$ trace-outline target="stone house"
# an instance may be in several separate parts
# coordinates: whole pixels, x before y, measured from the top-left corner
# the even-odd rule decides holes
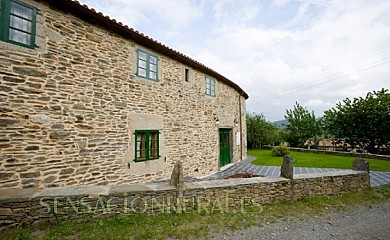
[[[0,0],[0,151],[0,188],[38,188],[77,185],[103,185],[127,182],[143,182],[168,178],[177,160],[182,160],[185,176],[201,177],[215,172],[228,163],[240,161],[246,158],[246,145],[245,100],[249,97],[240,87],[222,75],[194,60],[92,9],[71,0]]]

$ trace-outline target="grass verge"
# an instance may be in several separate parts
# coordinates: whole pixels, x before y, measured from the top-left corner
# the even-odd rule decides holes
[[[65,221],[58,224],[41,226],[34,228],[20,228],[1,233],[1,239],[7,240],[12,239],[89,239],[97,240],[102,239],[165,239],[170,237],[179,239],[198,238],[206,238],[210,233],[223,232],[227,230],[235,230],[245,228],[252,226],[260,226],[266,223],[271,223],[284,221],[290,219],[303,219],[329,212],[337,211],[359,205],[369,205],[390,200],[390,185],[385,185],[378,188],[370,189],[360,192],[354,192],[331,197],[318,197],[308,198],[292,202],[276,202],[272,204],[263,206],[263,211],[259,212],[235,213],[222,213],[218,212],[209,214],[201,213],[169,214],[154,216],[135,215],[131,216],[123,216],[119,215],[99,219],[89,220],[83,223],[78,223],[74,221]]]
[[[352,162],[357,158],[355,157],[340,156],[321,154],[323,153],[316,153],[298,152],[290,151],[290,155],[294,158],[294,167],[308,167],[325,168],[329,168],[352,169]],[[256,161],[251,162],[256,165],[275,166],[281,166],[283,158],[281,157],[276,157],[271,154],[271,150],[262,149],[260,150],[248,150],[248,155],[256,157]],[[390,171],[390,161],[381,160],[373,159],[368,159],[370,166],[370,170],[377,171]]]

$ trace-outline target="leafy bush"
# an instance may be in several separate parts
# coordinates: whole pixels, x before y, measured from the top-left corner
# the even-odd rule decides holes
[[[272,151],[272,155],[275,156],[282,156],[282,157],[289,154],[289,149],[285,146],[281,145],[279,146],[273,147]]]

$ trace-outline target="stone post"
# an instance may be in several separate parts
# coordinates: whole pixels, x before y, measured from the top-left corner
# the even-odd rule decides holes
[[[283,159],[283,162],[281,168],[281,176],[291,180],[293,180],[293,160],[291,156],[287,155],[285,155]]]
[[[180,197],[183,195],[184,187],[184,180],[183,167],[181,162],[180,160],[175,163],[175,164],[172,172],[170,181],[170,185],[177,187],[178,197]]]
[[[370,188],[370,176],[369,171],[370,173],[369,166],[369,162],[366,160],[359,158],[358,158],[354,160],[352,166],[352,170],[359,171],[365,171],[367,175],[368,180],[367,181],[368,185],[366,187]]]
[[[359,158],[358,158],[353,161],[352,169],[356,171],[365,171],[369,173],[370,172],[369,167],[369,162],[366,160]]]

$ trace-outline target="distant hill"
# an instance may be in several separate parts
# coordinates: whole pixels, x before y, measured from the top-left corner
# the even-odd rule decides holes
[[[284,130],[286,127],[288,123],[288,120],[284,119],[282,120],[280,120],[272,122],[272,124],[279,128],[280,129]],[[319,117],[315,119],[318,121],[322,120],[322,118],[324,117]]]
[[[281,129],[285,129],[288,123],[289,122],[285,119],[277,121],[274,121],[272,124]]]

